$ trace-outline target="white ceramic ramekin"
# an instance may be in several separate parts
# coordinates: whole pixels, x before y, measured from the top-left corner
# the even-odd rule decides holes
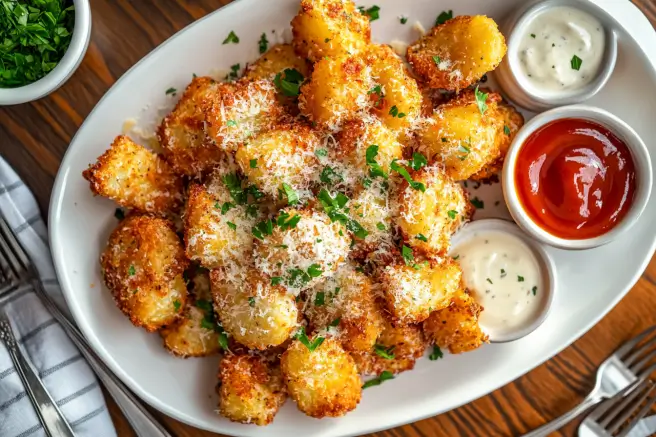
[[[596,95],[605,85],[612,75],[617,59],[617,36],[615,31],[617,24],[611,16],[598,6],[588,0],[545,0],[537,2],[528,2],[516,11],[502,24],[501,29],[507,40],[508,51],[506,55],[494,73],[496,80],[508,98],[517,104],[531,111],[538,112],[559,106],[580,103]],[[521,38],[526,28],[537,15],[549,8],[565,6],[576,8],[588,13],[598,19],[605,28],[605,49],[599,72],[594,80],[582,88],[556,94],[541,93],[532,86],[525,77],[520,74],[519,47]]]
[[[506,157],[502,173],[502,187],[507,206],[514,220],[523,230],[536,239],[547,244],[564,249],[572,249],[576,250],[593,248],[609,243],[630,228],[638,219],[647,205],[652,188],[653,178],[651,163],[648,149],[637,133],[626,123],[606,110],[586,105],[572,105],[553,109],[538,115],[525,124],[516,135]],[[634,164],[636,176],[636,187],[632,203],[629,210],[621,221],[607,232],[597,237],[584,239],[565,239],[554,236],[535,223],[524,209],[515,188],[515,170],[518,154],[526,141],[534,132],[552,121],[566,118],[576,118],[588,120],[599,124],[607,128],[625,143],[629,150]]]
[[[63,57],[52,71],[36,82],[18,88],[0,88],[0,106],[18,104],[36,100],[45,96],[56,90],[70,78],[81,62],[86,52],[90,40],[92,21],[89,0],[74,0],[75,12],[75,22],[71,41],[69,47]]]

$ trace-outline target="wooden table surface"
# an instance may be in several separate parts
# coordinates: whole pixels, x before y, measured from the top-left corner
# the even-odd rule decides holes
[[[35,193],[44,216],[47,212],[51,189],[60,162],[73,135],[100,98],[125,71],[150,51],[180,29],[229,1],[222,0],[92,0],[93,29],[91,43],[83,63],[72,78],[58,92],[31,104],[0,108],[0,154],[10,162]],[[391,430],[370,435],[384,437],[518,436],[565,412],[580,401],[592,386],[596,368],[617,346],[646,327],[656,323],[656,257],[640,280],[623,301],[589,332],[564,351],[526,375],[483,398],[445,414]],[[157,413],[176,436],[204,436],[217,435],[198,430]],[[108,406],[120,437],[133,435],[131,429],[112,400],[108,397]],[[634,0],[645,14],[656,26],[656,0]],[[562,436],[575,435],[573,424],[558,434]]]

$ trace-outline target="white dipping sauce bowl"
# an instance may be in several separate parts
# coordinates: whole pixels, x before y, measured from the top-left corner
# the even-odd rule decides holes
[[[75,7],[75,22],[70,45],[62,58],[52,71],[37,81],[30,84],[15,88],[0,88],[0,106],[19,104],[39,99],[55,91],[71,77],[82,61],[86,52],[90,40],[92,23],[89,0],[72,0]]]
[[[510,221],[501,219],[483,219],[468,223],[452,236],[451,253],[454,253],[459,245],[464,243],[476,235],[488,232],[503,233],[509,234],[521,240],[533,253],[539,265],[542,282],[540,289],[541,297],[541,305],[535,317],[529,322],[513,331],[495,335],[493,332],[488,332],[481,326],[484,332],[490,336],[489,341],[493,343],[500,343],[514,341],[526,336],[538,328],[548,316],[556,292],[557,278],[555,265],[550,255],[540,243],[530,238],[516,225]]]
[[[546,244],[564,249],[576,250],[589,249],[609,243],[633,226],[645,209],[650,197],[653,181],[653,174],[649,152],[645,144],[635,131],[626,123],[608,111],[587,105],[571,105],[550,110],[536,116],[523,126],[516,135],[508,151],[502,172],[502,185],[504,197],[510,213],[517,224],[532,237]],[[632,203],[624,218],[607,232],[597,237],[582,239],[565,239],[552,235],[532,220],[522,205],[515,188],[515,169],[519,152],[528,138],[535,132],[544,126],[556,120],[568,118],[584,119],[603,126],[612,132],[625,143],[632,157],[636,176],[636,185]]]
[[[614,19],[602,9],[590,1],[582,0],[547,0],[538,2],[529,2],[510,16],[501,26],[502,33],[506,36],[508,50],[506,55],[494,73],[496,79],[499,85],[510,100],[523,107],[534,112],[540,112],[554,107],[578,103],[589,99],[595,95],[606,85],[612,74],[616,64],[618,47],[615,29],[617,25]],[[586,85],[580,88],[557,93],[541,92],[535,89],[522,74],[518,51],[522,36],[531,22],[535,17],[548,9],[565,6],[578,9],[589,14],[598,19],[604,28],[605,42],[605,48],[599,71],[594,79]]]

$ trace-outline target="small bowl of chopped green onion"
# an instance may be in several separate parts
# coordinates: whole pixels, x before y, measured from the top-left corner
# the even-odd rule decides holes
[[[28,102],[44,97],[59,88],[74,72],[81,62],[87,49],[91,33],[91,17],[89,0],[0,0],[0,105],[10,105]]]

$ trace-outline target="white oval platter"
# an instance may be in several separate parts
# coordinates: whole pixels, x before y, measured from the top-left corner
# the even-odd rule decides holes
[[[642,217],[628,234],[607,246],[588,251],[569,252],[548,248],[558,269],[559,289],[550,316],[540,328],[520,341],[485,346],[474,352],[437,361],[419,360],[415,368],[382,385],[365,390],[359,408],[342,418],[317,420],[306,417],[289,400],[269,427],[235,424],[215,414],[217,399],[214,392],[218,358],[178,360],[163,350],[159,336],[134,328],[115,306],[102,281],[98,259],[115,224],[113,202],[93,197],[80,173],[102,153],[121,130],[125,120],[135,116],[146,123],[156,119],[157,108],[173,105],[174,99],[164,93],[170,86],[182,91],[194,73],[201,75],[239,63],[243,66],[258,57],[258,39],[263,31],[272,42],[288,32],[289,21],[298,9],[298,0],[240,0],[186,27],[135,65],[109,90],[88,117],[68,148],[55,182],[49,214],[50,240],[58,277],[71,311],[84,334],[109,367],[147,403],[167,414],[193,426],[225,434],[245,436],[344,436],[359,435],[436,415],[476,399],[519,377],[562,350],[598,322],[632,288],[652,256],[656,245],[656,195],[652,199]],[[616,69],[607,87],[588,103],[609,110],[628,122],[649,143],[652,165],[656,169],[656,126],[653,115],[656,111],[656,96],[656,33],[638,9],[626,0],[593,0],[617,19],[620,51]],[[419,36],[413,25],[418,20],[428,30],[441,10],[453,9],[455,15],[485,14],[499,21],[524,0],[375,0],[362,6],[380,5],[380,19],[372,23],[374,41],[388,43],[394,39],[410,42]],[[476,217],[507,217],[499,185],[469,190],[485,202],[485,209],[478,209]],[[240,44],[221,45],[231,29],[240,37]],[[398,16],[409,16],[406,26],[401,24]]]

